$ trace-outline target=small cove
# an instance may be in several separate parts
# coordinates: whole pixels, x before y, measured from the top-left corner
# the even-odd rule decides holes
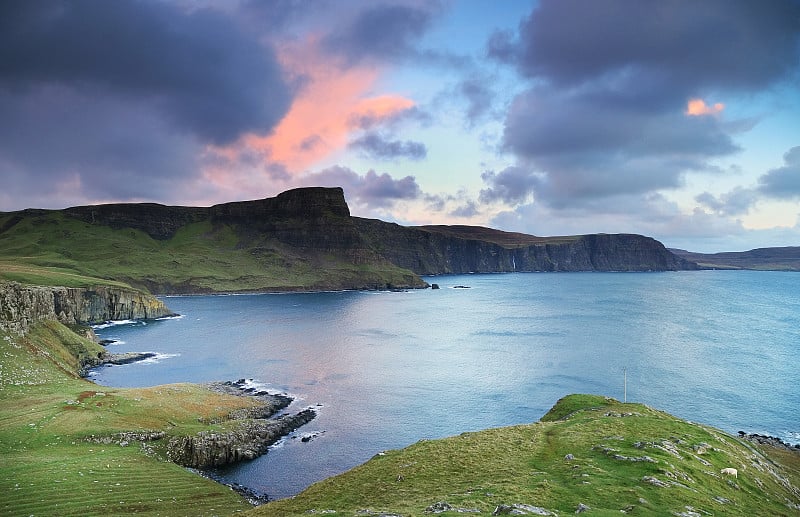
[[[402,447],[417,441],[487,428],[536,421],[563,395],[584,391],[623,399],[623,367],[627,370],[627,400],[642,402],[690,420],[706,423],[732,433],[741,430],[774,435],[796,443],[800,434],[800,371],[797,367],[800,334],[800,275],[792,273],[704,271],[668,273],[569,273],[470,275],[429,278],[443,289],[402,292],[347,292],[224,296],[167,297],[165,301],[181,318],[98,328],[99,337],[118,341],[107,348],[112,352],[151,351],[159,355],[144,363],[100,368],[92,373],[95,383],[121,387],[252,378],[270,390],[285,392],[296,398],[291,410],[320,405],[318,418],[259,459],[217,472],[227,482],[236,482],[274,498],[291,496],[318,480],[360,464],[381,450]],[[304,433],[319,433],[307,443],[299,439]]]

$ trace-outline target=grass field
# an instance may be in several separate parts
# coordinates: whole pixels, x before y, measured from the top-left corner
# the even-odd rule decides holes
[[[502,505],[522,511],[536,508],[554,515],[574,514],[582,505],[588,507],[585,515],[690,515],[775,516],[800,514],[800,508],[786,505],[800,503],[800,454],[775,450],[768,459],[753,446],[714,429],[682,421],[667,414],[639,404],[627,404],[597,396],[577,395],[564,398],[539,423],[465,434],[442,440],[422,441],[400,451],[388,451],[345,474],[318,483],[295,498],[270,503],[255,510],[258,515],[277,516],[335,512],[339,515],[395,514],[404,516],[429,514],[434,510],[450,507],[440,515],[454,515],[475,511],[488,516]],[[720,475],[721,468],[737,467],[740,475],[735,479]]]
[[[90,440],[130,431],[165,431],[168,437],[222,427],[203,424],[200,420],[221,417],[238,408],[252,404],[248,398],[217,395],[196,385],[180,384],[141,389],[111,389],[98,386],[75,375],[77,364],[74,354],[82,349],[88,354],[97,345],[78,336],[57,322],[47,322],[39,325],[24,338],[0,332],[0,498],[0,515],[227,515],[250,509],[251,505],[230,489],[186,470],[164,459],[162,440],[148,443],[150,451],[134,440],[124,447],[112,440],[107,443],[97,443]]]

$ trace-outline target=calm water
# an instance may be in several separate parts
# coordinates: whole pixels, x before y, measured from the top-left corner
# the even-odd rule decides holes
[[[536,421],[563,395],[579,392],[623,398],[623,368],[627,369],[627,400],[646,403],[687,419],[710,424],[735,434],[739,430],[772,434],[794,443],[800,442],[800,273],[706,271],[671,273],[570,273],[475,275],[428,278],[443,289],[394,293],[359,292],[166,298],[166,303],[183,318],[97,329],[99,336],[123,341],[109,347],[111,351],[154,351],[161,354],[157,361],[101,368],[94,373],[95,382],[113,386],[140,386],[187,381],[254,379],[269,388],[297,396],[293,409],[322,404],[317,419],[299,431],[322,433],[307,444],[291,437],[261,458],[220,472],[227,481],[238,482],[275,498],[293,495],[313,482],[357,465],[382,450],[403,447],[424,438],[436,438],[484,428]]]

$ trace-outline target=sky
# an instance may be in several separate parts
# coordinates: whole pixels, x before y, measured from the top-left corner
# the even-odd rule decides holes
[[[544,236],[595,233],[638,233],[654,237],[668,246],[702,252],[737,251],[770,246],[800,246],[800,0],[661,0],[655,3],[638,0],[423,0],[71,0],[0,1],[0,211],[120,202],[144,202],[198,206],[269,197],[298,186],[342,186],[352,214],[405,224],[470,224]]]

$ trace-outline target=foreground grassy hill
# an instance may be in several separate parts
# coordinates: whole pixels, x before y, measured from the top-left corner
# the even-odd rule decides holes
[[[0,331],[0,515],[226,515],[250,509],[251,505],[232,490],[188,471],[165,459],[163,447],[169,437],[193,434],[203,430],[224,430],[232,424],[224,418],[234,410],[254,406],[251,398],[219,395],[196,385],[180,384],[138,389],[122,389],[101,387],[77,376],[78,356],[95,354],[102,350],[100,346],[76,334],[58,322],[47,321],[37,324],[26,336]],[[148,442],[120,438],[122,432],[145,434],[164,431],[165,438]],[[219,424],[203,423],[218,420]]]
[[[316,484],[297,497],[270,503],[255,510],[256,515],[271,516],[322,514],[355,515],[455,515],[463,513],[557,515],[584,513],[588,515],[771,516],[800,515],[800,453],[776,448],[765,450],[709,427],[687,422],[640,404],[625,404],[601,396],[573,395],[560,400],[538,423],[465,434],[442,440],[421,441],[405,449],[380,453],[363,465],[341,475]],[[738,477],[725,476],[719,471],[730,467],[738,469]]]

